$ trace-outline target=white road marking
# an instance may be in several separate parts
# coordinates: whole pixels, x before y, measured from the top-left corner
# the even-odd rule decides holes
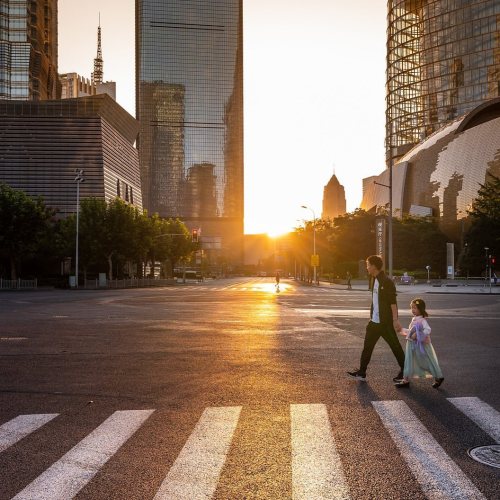
[[[219,477],[225,461],[237,424],[242,407],[225,407],[223,408],[206,408],[196,426],[164,480],[154,499],[159,500],[198,500],[211,498],[215,491]]]
[[[447,398],[450,402],[475,423],[498,443],[500,444],[500,412],[499,412],[487,404],[476,397],[458,397],[454,398]]]
[[[486,499],[483,495],[446,453],[404,401],[373,401],[372,403],[382,421],[426,496],[431,500],[465,500]]]
[[[30,499],[45,500],[67,500],[74,497],[95,475],[98,471],[144,422],[155,410],[134,410],[132,411],[117,411],[49,468],[24,489],[15,496],[13,500],[26,500]]]
[[[20,415],[0,426],[0,452],[5,450],[50,421],[55,418],[59,414],[33,414],[29,415]]]
[[[346,500],[350,498],[348,486],[343,471],[340,458],[337,452],[333,437],[326,407],[322,404],[293,404],[291,408],[292,469],[292,496],[293,500],[327,499]]]

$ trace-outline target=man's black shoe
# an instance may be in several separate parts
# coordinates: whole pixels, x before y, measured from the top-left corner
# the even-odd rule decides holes
[[[394,383],[395,382],[399,382],[402,381],[404,377],[403,375],[403,371],[400,371],[397,376],[393,378]]]
[[[353,371],[347,372],[348,376],[353,379],[361,381],[366,381],[366,374],[361,373],[359,370],[357,370]]]
[[[401,388],[405,387],[409,387],[410,383],[409,381],[401,380],[395,383],[395,385],[396,387]]]
[[[433,384],[432,385],[433,388],[437,388],[441,385],[444,380],[444,378],[436,378]]]

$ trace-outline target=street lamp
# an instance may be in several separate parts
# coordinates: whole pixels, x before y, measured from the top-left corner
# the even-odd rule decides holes
[[[79,274],[78,270],[79,258],[79,203],[80,183],[85,181],[84,176],[84,169],[75,169],[75,176],[74,181],[77,185],[76,206],[76,245],[75,268],[75,285],[78,289],[78,278]]]
[[[312,211],[313,217],[313,251],[314,259],[316,259],[316,229],[315,227],[316,219],[314,210],[308,207],[303,205],[301,208]],[[313,276],[314,282],[316,285],[317,279],[317,272],[316,265],[313,265]],[[314,264],[316,264],[316,261],[314,261]]]
[[[430,283],[430,272],[431,266],[429,265],[426,266],[427,274],[427,283]]]

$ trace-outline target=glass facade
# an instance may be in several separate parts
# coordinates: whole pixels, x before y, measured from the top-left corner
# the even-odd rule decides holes
[[[54,99],[60,97],[60,86],[57,75],[57,0],[0,0],[0,99],[29,100],[37,100]]]
[[[136,69],[137,117],[140,123],[139,146],[143,203],[150,213],[156,213],[164,217],[180,217],[189,227],[201,229],[202,240],[211,241],[212,246],[233,254],[233,259],[240,260],[243,230],[243,103],[242,0],[136,0]]]
[[[471,110],[486,100],[500,96],[500,1],[494,0],[388,0],[388,7],[386,149],[394,156],[400,156],[412,146],[424,139],[447,123]]]

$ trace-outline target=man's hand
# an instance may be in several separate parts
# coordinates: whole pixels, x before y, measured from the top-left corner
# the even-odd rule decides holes
[[[393,322],[394,329],[398,332],[401,331],[402,327],[398,319],[394,319]]]

